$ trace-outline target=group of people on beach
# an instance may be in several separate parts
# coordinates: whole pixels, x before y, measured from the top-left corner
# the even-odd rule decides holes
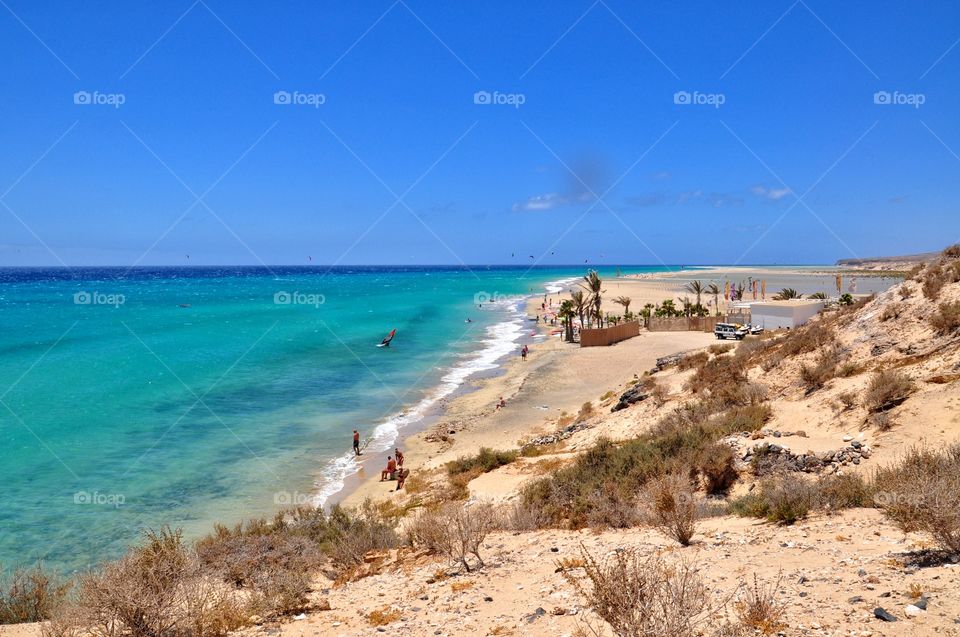
[[[406,478],[409,476],[410,470],[403,467],[405,456],[399,448],[395,448],[394,456],[388,456],[386,467],[381,473],[381,482],[388,480],[397,480],[396,492],[400,490],[404,487]],[[353,434],[353,449],[355,456],[360,456],[362,452],[360,441],[360,435],[358,431],[354,429]]]

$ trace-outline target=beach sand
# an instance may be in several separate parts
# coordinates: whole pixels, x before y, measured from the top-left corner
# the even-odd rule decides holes
[[[626,382],[652,368],[658,357],[704,347],[714,342],[713,334],[693,332],[648,332],[610,347],[585,348],[562,342],[559,336],[548,333],[559,328],[529,321],[530,331],[540,334],[531,345],[528,361],[520,361],[518,343],[516,356],[505,362],[499,375],[468,382],[464,389],[443,402],[440,414],[424,425],[426,429],[409,434],[398,444],[405,456],[405,465],[414,476],[418,471],[435,469],[456,458],[476,454],[480,448],[515,449],[527,439],[555,431],[557,419],[564,413],[575,415],[586,401],[596,401],[604,392],[622,390]],[[794,268],[723,267],[637,275],[604,279],[603,311],[620,315],[624,308],[612,301],[621,295],[632,298],[631,311],[638,312],[644,305],[687,295],[683,288],[689,281],[716,282],[722,289],[724,279],[736,282],[750,277],[767,279],[768,298],[782,287],[793,287],[806,294],[816,291],[835,292],[835,273],[830,267]],[[331,501],[354,507],[368,498],[378,500],[390,497],[396,482],[380,482],[379,477],[389,454],[385,452],[362,457],[363,467]],[[529,319],[545,314],[541,307],[544,302],[550,315],[578,284],[574,282],[563,285],[563,291],[530,298],[526,308]],[[893,277],[859,277],[859,289],[885,289],[893,283]],[[501,396],[506,400],[507,408],[497,411],[494,407]],[[442,431],[446,440],[437,440]]]

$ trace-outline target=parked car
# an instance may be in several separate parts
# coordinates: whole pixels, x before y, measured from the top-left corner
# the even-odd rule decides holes
[[[722,323],[718,323],[715,327],[714,333],[717,339],[727,339],[732,338],[737,340],[741,340],[747,336],[748,332],[747,327],[738,324]]]

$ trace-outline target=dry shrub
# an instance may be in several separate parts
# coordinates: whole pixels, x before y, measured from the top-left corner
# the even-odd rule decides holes
[[[960,444],[955,443],[943,451],[915,447],[909,450],[897,463],[877,470],[874,477],[874,501],[879,508],[905,532],[921,531],[929,533],[943,549],[954,554],[960,554]]]
[[[565,575],[590,608],[612,628],[614,634],[619,636],[642,637],[666,636],[671,637],[692,637],[697,634],[699,626],[708,620],[711,610],[708,590],[691,564],[682,562],[671,565],[658,556],[644,557],[635,549],[618,550],[610,556],[598,559],[582,548],[587,585],[585,581],[570,574]]]
[[[941,254],[943,258],[953,260],[960,259],[960,244],[953,244],[943,250]]]
[[[841,392],[837,397],[842,412],[843,411],[848,411],[854,408],[857,404],[857,394],[851,391],[844,392]]]
[[[906,400],[915,389],[914,383],[905,373],[895,370],[883,370],[875,373],[868,386],[864,398],[864,406],[872,413],[885,412],[897,406]]]
[[[454,593],[462,592],[470,589],[474,587],[474,583],[470,581],[466,581],[462,582],[455,582],[451,584],[451,591]]]
[[[586,401],[581,407],[578,413],[576,421],[581,421],[586,419],[590,417],[594,412],[594,407],[591,401]]]
[[[826,382],[835,377],[839,365],[844,355],[843,349],[834,344],[821,350],[814,364],[802,366],[800,372],[801,381],[806,388],[808,394],[822,388]]]
[[[879,320],[882,322],[886,322],[890,320],[898,319],[905,309],[905,305],[898,303],[893,303],[884,307],[879,316]]]
[[[761,404],[754,404],[730,409],[714,417],[712,423],[726,435],[737,433],[758,431],[772,418],[773,412],[769,405]]]
[[[943,335],[952,333],[960,329],[960,302],[952,302],[940,304],[937,310],[930,318],[930,324],[937,333]]]
[[[692,354],[686,355],[680,359],[677,366],[679,371],[685,371],[691,369],[702,367],[710,358],[709,353],[702,351]]]
[[[721,495],[727,493],[739,477],[739,473],[736,467],[736,454],[728,444],[716,443],[701,449],[690,472],[692,479],[700,479],[703,489],[707,495]]]
[[[541,508],[528,506],[521,503],[514,503],[502,509],[500,524],[505,530],[521,532],[541,529],[550,527],[550,521]]]
[[[468,558],[472,556],[481,568],[484,564],[480,552],[480,548],[487,535],[498,527],[497,515],[492,506],[485,503],[462,505],[458,503],[446,503],[433,510],[424,511],[408,525],[409,536],[414,546],[422,547],[445,556],[468,572],[472,570]]]
[[[815,486],[817,507],[829,512],[852,508],[856,508],[872,506],[872,487],[860,475],[852,473],[845,473],[841,475],[829,475],[820,477]]]
[[[734,345],[729,343],[723,343],[711,345],[708,349],[709,353],[716,355],[720,355],[728,352],[734,350]]]
[[[376,627],[387,625],[400,619],[402,615],[401,611],[390,607],[383,607],[385,608],[375,610],[369,613],[366,617],[369,624]]]
[[[913,291],[911,287],[906,283],[901,284],[898,290],[899,295],[902,300],[907,300],[913,296]]]
[[[924,295],[927,299],[934,301],[938,299],[942,289],[947,282],[946,273],[942,267],[938,264],[928,266],[921,276],[921,288]]]
[[[676,475],[667,475],[653,480],[647,485],[645,499],[647,503],[645,515],[648,522],[669,537],[676,540],[683,546],[688,546],[696,530],[697,510],[693,487],[687,478]]]
[[[762,581],[754,574],[752,583],[744,586],[740,597],[735,604],[736,613],[741,625],[765,635],[774,634],[781,630],[784,626],[782,619],[785,609],[779,602],[777,598],[782,580],[781,572],[775,581],[767,583]]]
[[[793,476],[775,476],[764,480],[750,493],[732,502],[731,507],[732,512],[743,517],[752,517],[765,518],[769,521],[785,525],[790,525],[807,516],[815,501],[815,492],[806,480]]]
[[[835,375],[840,378],[847,378],[861,373],[862,369],[855,361],[848,361],[841,364],[837,367]]]
[[[668,401],[669,391],[665,386],[655,381],[655,379],[651,378],[644,382],[645,388],[647,389],[649,397],[657,407],[663,406]]]
[[[40,564],[32,568],[17,568],[7,577],[0,579],[0,624],[9,624],[41,621],[52,617],[53,613],[63,602],[71,585],[45,570]]]
[[[180,636],[208,636],[223,635],[242,626],[249,615],[232,592],[219,582],[212,581],[203,571],[200,560],[184,546],[181,532],[164,528],[158,532],[148,531],[144,544],[129,551],[123,558],[107,564],[101,571],[80,575],[76,601],[69,615],[76,629],[97,637],[112,637],[116,635],[129,635],[133,637]]]

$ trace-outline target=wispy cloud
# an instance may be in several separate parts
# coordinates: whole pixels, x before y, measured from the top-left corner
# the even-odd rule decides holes
[[[751,187],[750,192],[755,196],[772,201],[779,201],[793,192],[788,187],[779,188],[768,188],[761,185]]]
[[[533,212],[550,210],[569,204],[569,199],[556,193],[547,193],[547,194],[532,196],[523,202],[513,203],[512,210],[516,212]]]

